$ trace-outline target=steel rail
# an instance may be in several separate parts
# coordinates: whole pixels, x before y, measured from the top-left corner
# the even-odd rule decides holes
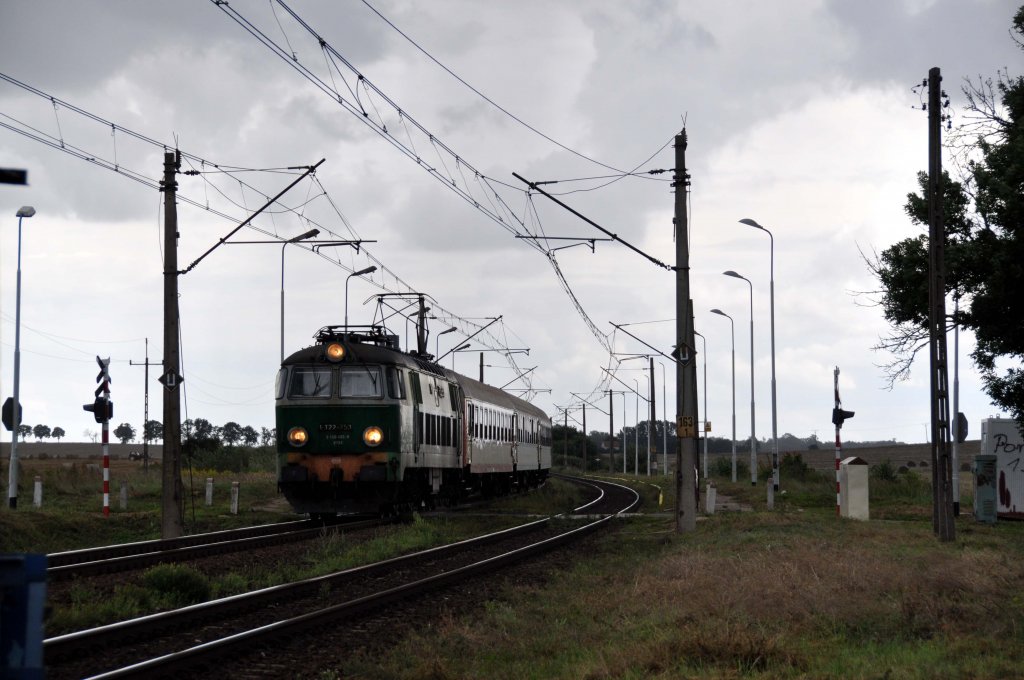
[[[262,641],[280,640],[281,636],[289,636],[331,620],[352,616],[413,595],[417,595],[458,582],[465,578],[492,571],[577,540],[603,527],[616,517],[634,508],[639,502],[639,493],[628,487],[610,482],[600,482],[629,491],[632,501],[625,507],[574,529],[529,545],[461,567],[329,607],[241,632],[175,652],[93,676],[92,680],[134,677],[152,677],[154,673],[165,674],[201,665],[204,659],[209,660],[228,657],[238,648]],[[547,525],[551,518],[546,518],[522,527]],[[465,544],[494,536],[490,534],[459,543]],[[416,553],[395,560],[415,558],[423,553]],[[451,546],[442,546],[423,552],[440,551]],[[596,486],[589,481],[573,479],[579,483]],[[358,569],[375,567],[382,563]],[[502,533],[523,528],[517,527]],[[592,502],[580,507],[589,507]]]
[[[131,570],[167,562],[178,562],[194,558],[247,550],[254,548],[312,539],[326,532],[369,528],[381,525],[384,521],[375,519],[360,522],[313,527],[289,531],[281,531],[234,539],[163,549],[53,567],[46,570],[49,581],[59,581],[77,577]]]

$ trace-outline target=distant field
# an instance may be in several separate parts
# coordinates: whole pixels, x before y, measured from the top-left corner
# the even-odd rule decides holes
[[[58,458],[77,459],[102,458],[102,445],[98,443],[64,442],[48,442],[20,441],[18,445],[18,456],[22,459]],[[143,452],[143,445],[139,443],[122,444],[111,442],[109,446],[109,454],[111,458],[128,458],[132,451]],[[7,442],[0,443],[0,458],[5,464],[9,459],[10,443],[9,438]],[[150,458],[162,458],[162,444],[152,444],[148,446]]]

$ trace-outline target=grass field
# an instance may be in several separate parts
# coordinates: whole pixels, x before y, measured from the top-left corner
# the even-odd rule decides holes
[[[456,617],[439,612],[437,621],[369,658],[355,654],[342,670],[325,669],[323,678],[609,678],[1024,678],[1024,523],[976,524],[968,514],[957,519],[955,542],[940,544],[932,533],[928,478],[876,469],[871,480],[872,521],[860,522],[836,518],[834,478],[804,470],[792,460],[782,470],[782,489],[773,512],[764,508],[764,487],[715,479],[719,492],[747,504],[752,510],[703,516],[692,534],[675,534],[670,513],[658,512],[659,486],[667,508],[673,507],[672,482],[668,478],[630,479],[643,494],[647,515],[620,521],[615,531],[598,537],[568,568],[533,584],[511,587],[475,613]],[[104,519],[97,511],[93,478],[82,481],[76,468],[53,471],[52,505],[0,512],[0,537],[6,550],[56,550],[84,544],[154,537],[158,530],[158,477],[132,481],[129,508]],[[272,478],[243,479],[243,511],[236,517],[227,512],[226,489],[232,479],[218,474],[218,504],[203,510],[201,482],[197,487],[195,528],[209,529],[281,519],[288,514],[276,510]],[[507,500],[502,509],[512,512],[561,511],[574,500],[574,493],[555,481],[534,497]],[[430,527],[430,519],[399,530],[410,534],[388,539],[400,545],[446,540],[453,532]],[[325,566],[338,559],[345,545],[326,543],[315,548]],[[161,574],[145,579],[141,587],[161,589]],[[224,579],[215,589],[247,586]],[[962,507],[970,508],[970,495],[962,494]]]

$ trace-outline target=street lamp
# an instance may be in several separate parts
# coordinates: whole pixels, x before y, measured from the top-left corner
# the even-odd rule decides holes
[[[708,477],[708,432],[707,423],[708,419],[707,406],[707,346],[705,336],[695,331],[694,335],[702,339],[703,349],[704,366],[703,377],[704,405],[703,407],[704,421],[705,425],[703,438],[704,442],[703,453],[703,474],[706,481]]]
[[[754,336],[752,284],[750,280],[734,271],[730,270],[722,274],[747,281],[750,291],[750,344],[751,348],[750,353],[751,375],[751,428],[750,447],[751,469],[751,484],[756,487],[757,475],[756,452],[755,418],[754,377]]]
[[[441,335],[447,334],[453,332],[457,330],[457,328],[453,326],[446,330],[442,331],[438,333],[435,339],[435,357],[439,356],[439,339]]]
[[[770,335],[771,341],[771,382],[773,451],[772,455],[773,483],[774,491],[778,492],[780,479],[779,472],[777,429],[776,389],[775,355],[774,304],[774,239],[772,233],[754,220],[749,218],[739,219],[740,223],[762,230],[770,236],[770,317],[771,331]]]
[[[20,377],[20,310],[21,288],[21,248],[22,218],[33,217],[36,211],[33,206],[24,206],[17,211],[18,225],[17,271],[16,280],[16,329],[14,363],[14,373],[12,423],[12,439],[9,466],[9,506],[12,510],[17,508],[18,480],[17,442],[19,434],[18,429],[21,423],[21,413],[19,397]]]
[[[317,236],[320,232],[319,229],[312,229],[300,235],[284,241],[281,250],[281,278],[280,301],[280,334],[281,360],[283,363],[284,355],[284,331],[285,305],[284,269],[285,261],[284,254],[286,245]]]
[[[737,479],[736,430],[735,390],[735,340],[734,321],[731,316],[716,308],[710,310],[712,313],[720,315],[730,320],[732,344],[732,482],[735,483]]]
[[[345,315],[344,319],[345,333],[346,339],[348,335],[348,285],[351,278],[371,273],[377,270],[377,267],[374,265],[352,273],[346,277],[345,288]]]
[[[452,355],[452,370],[455,371],[455,357],[457,353],[462,351],[470,347],[472,343],[468,342],[463,344],[450,351]]]

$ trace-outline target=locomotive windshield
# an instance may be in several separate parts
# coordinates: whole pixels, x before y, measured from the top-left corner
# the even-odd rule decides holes
[[[293,370],[289,396],[295,398],[329,398],[331,394],[331,368],[298,367]]]
[[[383,397],[383,384],[380,367],[376,366],[345,366],[340,369],[340,384],[339,397]]]

